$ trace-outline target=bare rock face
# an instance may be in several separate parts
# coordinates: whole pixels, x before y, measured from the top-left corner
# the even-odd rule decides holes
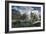
[[[36,14],[39,19],[39,14],[38,10],[33,10],[32,13]]]

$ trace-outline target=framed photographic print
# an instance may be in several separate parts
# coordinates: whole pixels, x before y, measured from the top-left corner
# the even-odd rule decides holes
[[[10,32],[8,33],[12,32],[10,33],[19,32],[31,32],[40,31],[44,31],[45,27],[44,24],[45,26],[45,7],[44,3],[34,2],[24,2],[20,1],[22,2],[18,1],[5,1],[5,31],[6,33]]]

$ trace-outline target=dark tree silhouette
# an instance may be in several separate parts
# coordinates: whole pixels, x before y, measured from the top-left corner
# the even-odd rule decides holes
[[[25,20],[27,16],[26,14],[23,14],[20,19]]]

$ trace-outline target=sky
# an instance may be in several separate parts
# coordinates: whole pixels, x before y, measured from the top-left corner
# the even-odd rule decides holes
[[[37,7],[31,6],[12,6],[12,9],[20,11],[21,13],[22,14],[27,13],[25,14],[29,15],[31,11],[36,10],[38,10],[39,14],[41,14],[41,7]]]

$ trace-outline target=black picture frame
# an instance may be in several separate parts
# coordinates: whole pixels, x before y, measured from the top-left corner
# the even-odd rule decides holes
[[[32,32],[43,31],[45,30],[45,3],[35,2],[29,2],[17,1],[5,1],[5,33],[13,33],[24,32]],[[43,29],[35,30],[28,30],[16,31],[9,31],[9,3],[16,3],[27,4],[34,4],[43,5]]]

